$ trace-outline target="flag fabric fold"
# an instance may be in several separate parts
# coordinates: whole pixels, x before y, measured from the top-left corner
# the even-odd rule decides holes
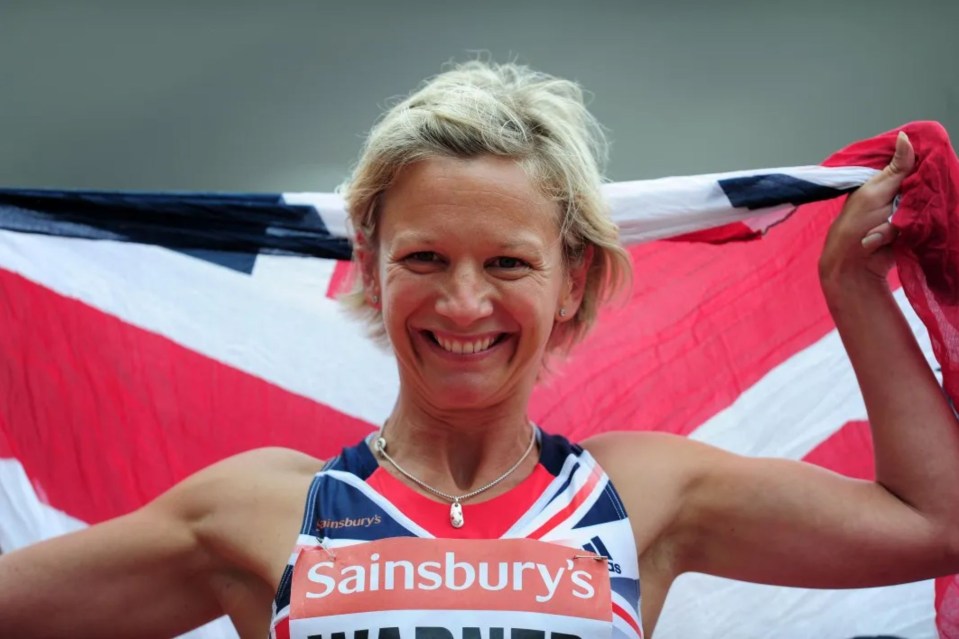
[[[332,297],[348,278],[349,232],[340,197],[324,193],[227,194],[73,192],[0,189],[0,549],[5,551],[134,510],[189,474],[226,456],[264,445],[289,446],[323,458],[369,432],[389,411],[397,382],[392,363],[339,309]],[[646,429],[678,433],[743,453],[804,459],[859,478],[874,474],[864,406],[818,287],[816,264],[826,230],[849,192],[887,164],[894,147],[895,131],[848,146],[819,165],[607,184],[604,190],[633,260],[636,280],[626,300],[603,311],[596,329],[553,377],[534,392],[530,415],[546,428],[578,440],[609,429]],[[813,591],[755,586],[699,576],[684,576],[670,594],[656,636],[848,636],[874,634],[959,638],[959,582],[954,578],[862,591]],[[959,162],[941,125],[919,121],[903,127],[917,150],[918,168],[904,183],[893,222],[900,231],[892,283],[898,300],[951,398],[959,396],[959,220]],[[197,636],[230,636],[222,625],[198,631]]]

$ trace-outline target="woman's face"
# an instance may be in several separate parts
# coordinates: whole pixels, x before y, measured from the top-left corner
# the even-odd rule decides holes
[[[554,324],[574,316],[579,300],[578,274],[566,271],[559,230],[557,205],[541,194],[515,160],[486,156],[474,159],[431,158],[404,168],[384,195],[381,205],[376,255],[369,256],[365,271],[368,285],[380,298],[385,327],[398,360],[404,392],[412,391],[438,409],[476,408],[524,398],[536,381]]]

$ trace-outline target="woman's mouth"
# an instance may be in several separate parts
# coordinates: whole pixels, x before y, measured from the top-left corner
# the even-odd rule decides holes
[[[448,352],[454,354],[475,354],[484,352],[500,343],[507,337],[508,333],[502,333],[495,335],[489,335],[474,337],[439,335],[427,330],[422,332],[431,342]]]

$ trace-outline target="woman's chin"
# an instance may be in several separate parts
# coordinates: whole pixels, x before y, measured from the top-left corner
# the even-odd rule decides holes
[[[490,383],[489,376],[476,374],[472,375],[452,375],[423,384],[424,395],[432,406],[439,409],[452,411],[465,410],[477,410],[497,405],[502,402],[503,388]]]
[[[491,389],[476,385],[459,384],[455,385],[450,384],[443,387],[434,397],[437,403],[443,403],[444,407],[451,410],[462,409],[479,409],[495,403],[494,394]]]

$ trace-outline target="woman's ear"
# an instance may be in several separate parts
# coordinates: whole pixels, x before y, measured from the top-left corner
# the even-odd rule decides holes
[[[361,233],[357,233],[353,246],[353,253],[359,276],[362,278],[364,292],[367,303],[376,308],[379,308],[379,286],[376,251],[367,238]]]
[[[594,258],[594,249],[592,244],[586,244],[577,259],[571,261],[568,265],[566,288],[561,301],[559,316],[560,321],[565,321],[574,318],[582,302],[585,291],[588,274]]]

